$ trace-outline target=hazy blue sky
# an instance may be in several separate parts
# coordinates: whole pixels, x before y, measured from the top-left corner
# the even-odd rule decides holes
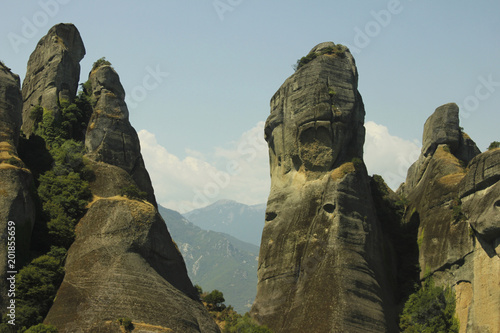
[[[285,79],[293,73],[292,65],[318,43],[328,41],[348,45],[355,57],[359,72],[359,89],[365,102],[367,135],[365,160],[371,173],[381,173],[394,188],[402,181],[409,163],[418,156],[424,122],[437,106],[453,101],[461,106],[461,125],[483,151],[491,141],[499,140],[500,74],[500,2],[496,0],[473,1],[290,1],[237,0],[175,1],[115,1],[42,0],[38,1],[3,1],[0,23],[0,59],[23,79],[28,58],[40,38],[57,22],[70,22],[78,26],[88,52],[82,63],[81,81],[85,81],[93,61],[104,56],[114,65],[125,88],[133,125],[139,133],[147,166],[152,176],[159,203],[184,211],[224,197],[247,203],[257,203],[266,201],[269,184],[267,150],[262,141],[262,126],[269,113],[269,100]]]

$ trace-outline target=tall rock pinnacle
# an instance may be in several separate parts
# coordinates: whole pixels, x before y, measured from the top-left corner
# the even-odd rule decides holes
[[[313,60],[301,66],[280,88],[271,99],[271,113],[266,123],[265,133],[269,148],[271,175],[271,191],[268,201],[259,259],[257,296],[251,312],[252,316],[276,332],[381,332],[394,331],[393,321],[385,310],[391,299],[388,282],[383,269],[382,236],[370,193],[369,180],[362,159],[364,136],[364,105],[357,89],[358,75],[353,57],[345,47],[330,42],[320,44],[311,50],[307,58]]]
[[[500,234],[500,148],[481,153],[472,140],[459,125],[459,110],[457,104],[449,103],[437,108],[424,124],[423,147],[419,159],[409,168],[406,182],[399,190],[405,195],[410,203],[407,210],[406,222],[418,225],[420,279],[432,278],[436,285],[453,288],[456,298],[456,315],[460,324],[460,332],[500,332],[500,326]]]
[[[111,66],[105,65],[93,69],[89,75],[91,97],[94,101],[93,110],[85,138],[85,144],[88,157],[95,161],[110,164],[121,168],[129,173],[139,188],[147,193],[147,200],[156,206],[156,202],[153,189],[149,175],[146,170],[140,150],[140,142],[136,132],[129,122],[129,112],[125,100],[125,92],[120,82],[119,76]]]
[[[33,131],[34,120],[30,116],[30,112],[33,107],[39,105],[53,112],[57,119],[60,114],[60,102],[64,100],[71,102],[77,93],[80,71],[79,61],[85,56],[85,50],[83,42],[77,29],[73,24],[63,24],[61,23],[51,28],[46,36],[39,41],[35,50],[31,55],[28,64],[26,76],[23,82],[22,92],[24,101],[23,106],[23,119],[22,130],[29,137]]]

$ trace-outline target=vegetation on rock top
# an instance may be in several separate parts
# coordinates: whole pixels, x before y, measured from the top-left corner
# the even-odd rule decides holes
[[[338,44],[332,47],[327,47],[318,52],[311,52],[305,56],[297,60],[297,62],[293,67],[295,71],[296,71],[319,56],[324,55],[338,56],[342,58],[345,57],[345,52],[348,48],[340,44]]]

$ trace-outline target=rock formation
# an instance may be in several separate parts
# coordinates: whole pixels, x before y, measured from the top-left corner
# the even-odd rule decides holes
[[[23,109],[22,113],[23,117],[22,130],[29,137],[33,131],[34,120],[30,116],[30,112],[33,107],[39,105],[53,112],[56,118],[60,116],[60,102],[64,100],[68,101],[72,101],[77,92],[80,72],[80,60],[85,56],[85,50],[83,42],[77,29],[73,24],[58,24],[51,28],[46,36],[41,39],[37,45],[35,50],[30,56],[27,68],[26,76],[23,82],[22,92],[23,98]]]
[[[155,331],[168,332],[220,332],[219,328],[199,300],[197,292],[188,277],[182,256],[171,238],[164,221],[158,213],[153,189],[141,155],[137,134],[129,122],[127,108],[124,101],[125,94],[116,72],[108,65],[95,67],[89,76],[92,113],[84,139],[87,154],[84,162],[93,174],[90,186],[93,197],[83,217],[76,226],[76,238],[68,251],[65,266],[65,276],[52,306],[44,322],[55,325],[59,332],[122,332],[117,319],[125,317],[131,318],[137,330],[145,332]],[[34,139],[42,143],[41,148],[53,149],[44,143],[45,138],[33,133],[35,124],[29,111],[38,104],[55,116],[52,126],[62,125],[56,118],[62,115],[62,103],[75,101],[80,72],[79,62],[86,53],[78,31],[72,24],[59,24],[50,29],[47,35],[41,39],[30,58],[21,96],[18,78],[0,63],[0,200],[1,228],[5,230],[5,221],[16,220],[17,256],[23,254],[23,240],[28,246],[35,212],[28,190],[32,184],[31,173],[17,156],[16,147],[20,132],[22,114],[24,132],[31,139],[22,141],[30,145]],[[123,188],[138,188],[137,192],[145,191],[145,201],[124,193]],[[56,139],[64,139],[82,140],[82,133],[73,133]],[[2,261],[6,258],[5,247],[6,235],[2,231]],[[0,272],[4,281],[5,261]],[[34,152],[28,149],[28,155]]]
[[[35,210],[31,190],[33,186],[33,181],[31,173],[18,156],[17,148],[21,124],[21,115],[22,101],[19,77],[11,72],[5,65],[0,62],[0,231],[0,281],[6,281],[6,270],[17,271],[28,257],[31,234],[35,218]],[[15,267],[7,270],[7,245],[8,241],[7,224],[9,220],[15,222]],[[0,294],[0,303],[3,314],[6,294],[6,283],[1,283]]]
[[[143,163],[138,136],[128,120],[128,110],[124,101],[125,95],[117,74],[108,64],[94,69],[89,76],[93,103],[93,111],[87,131],[85,141],[95,178],[90,185],[95,198],[86,214],[77,226],[77,237],[68,252],[65,268],[66,274],[58,293],[57,298],[45,321],[56,325],[61,332],[86,332],[98,330],[114,332],[118,329],[117,318],[127,316],[140,326],[142,322],[181,332],[217,332],[218,328],[200,303],[195,289],[189,280],[182,256],[172,240],[164,222],[158,212],[151,182]],[[121,188],[132,185],[137,186],[147,193],[148,202],[129,199],[119,195]]]
[[[132,178],[140,189],[148,194],[147,200],[157,206],[150,178],[145,168],[143,159],[140,150],[140,143],[136,132],[129,122],[129,113],[125,100],[125,92],[120,82],[118,74],[111,66],[106,65],[93,69],[89,76],[91,97],[94,101],[93,111],[87,131],[85,139],[87,154],[92,160],[102,162],[120,167],[132,176]]]
[[[454,104],[447,104],[438,108],[425,124],[422,153],[420,157],[409,170],[406,182],[400,190],[407,197],[410,204],[406,220],[418,222],[419,261],[421,269],[421,278],[432,277],[440,285],[453,287],[456,293],[457,311],[461,332],[500,332],[500,246],[500,181],[500,149],[495,149],[481,154],[475,144],[459,127],[458,107]]]
[[[302,66],[280,87],[271,100],[271,113],[266,123],[265,133],[269,148],[271,175],[271,191],[268,201],[259,259],[257,296],[251,312],[253,317],[276,332],[388,332],[396,331],[390,309],[392,295],[388,275],[384,269],[383,240],[370,192],[369,179],[362,160],[364,137],[364,105],[357,89],[358,75],[353,57],[345,47],[328,42],[320,44],[311,50],[309,57],[314,59]]]

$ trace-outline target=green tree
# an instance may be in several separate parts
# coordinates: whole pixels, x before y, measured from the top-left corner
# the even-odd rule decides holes
[[[202,300],[207,303],[208,306],[210,310],[216,311],[221,310],[225,308],[225,305],[223,304],[225,301],[224,297],[222,292],[216,289],[202,297]]]
[[[265,326],[260,326],[256,321],[252,319],[248,313],[238,319],[234,325],[224,330],[224,332],[233,333],[273,333],[270,329]]]
[[[147,193],[144,191],[140,191],[138,187],[135,185],[131,184],[120,189],[120,195],[125,196],[131,199],[141,200],[145,200],[147,197]]]
[[[128,317],[124,317],[118,319],[119,324],[124,328],[125,332],[132,332],[132,331],[134,328],[134,326],[131,319]]]
[[[455,296],[451,288],[442,288],[435,286],[432,279],[428,278],[424,284],[420,289],[410,296],[404,307],[402,315],[400,317],[400,328],[403,333],[458,333],[459,327],[459,323],[455,316]]]
[[[17,275],[16,294],[17,303],[16,310],[16,326],[22,328],[27,328],[40,323],[48,312],[58,289],[64,277],[64,269],[63,265],[66,254],[65,248],[52,247],[48,253],[35,259],[29,264],[20,270]]]
[[[58,331],[56,327],[52,325],[40,324],[39,324],[29,328],[29,329],[24,332],[27,333],[57,333]]]
[[[496,148],[500,148],[500,142],[496,141],[492,141],[494,142],[491,142],[488,148],[488,150],[491,150]]]

